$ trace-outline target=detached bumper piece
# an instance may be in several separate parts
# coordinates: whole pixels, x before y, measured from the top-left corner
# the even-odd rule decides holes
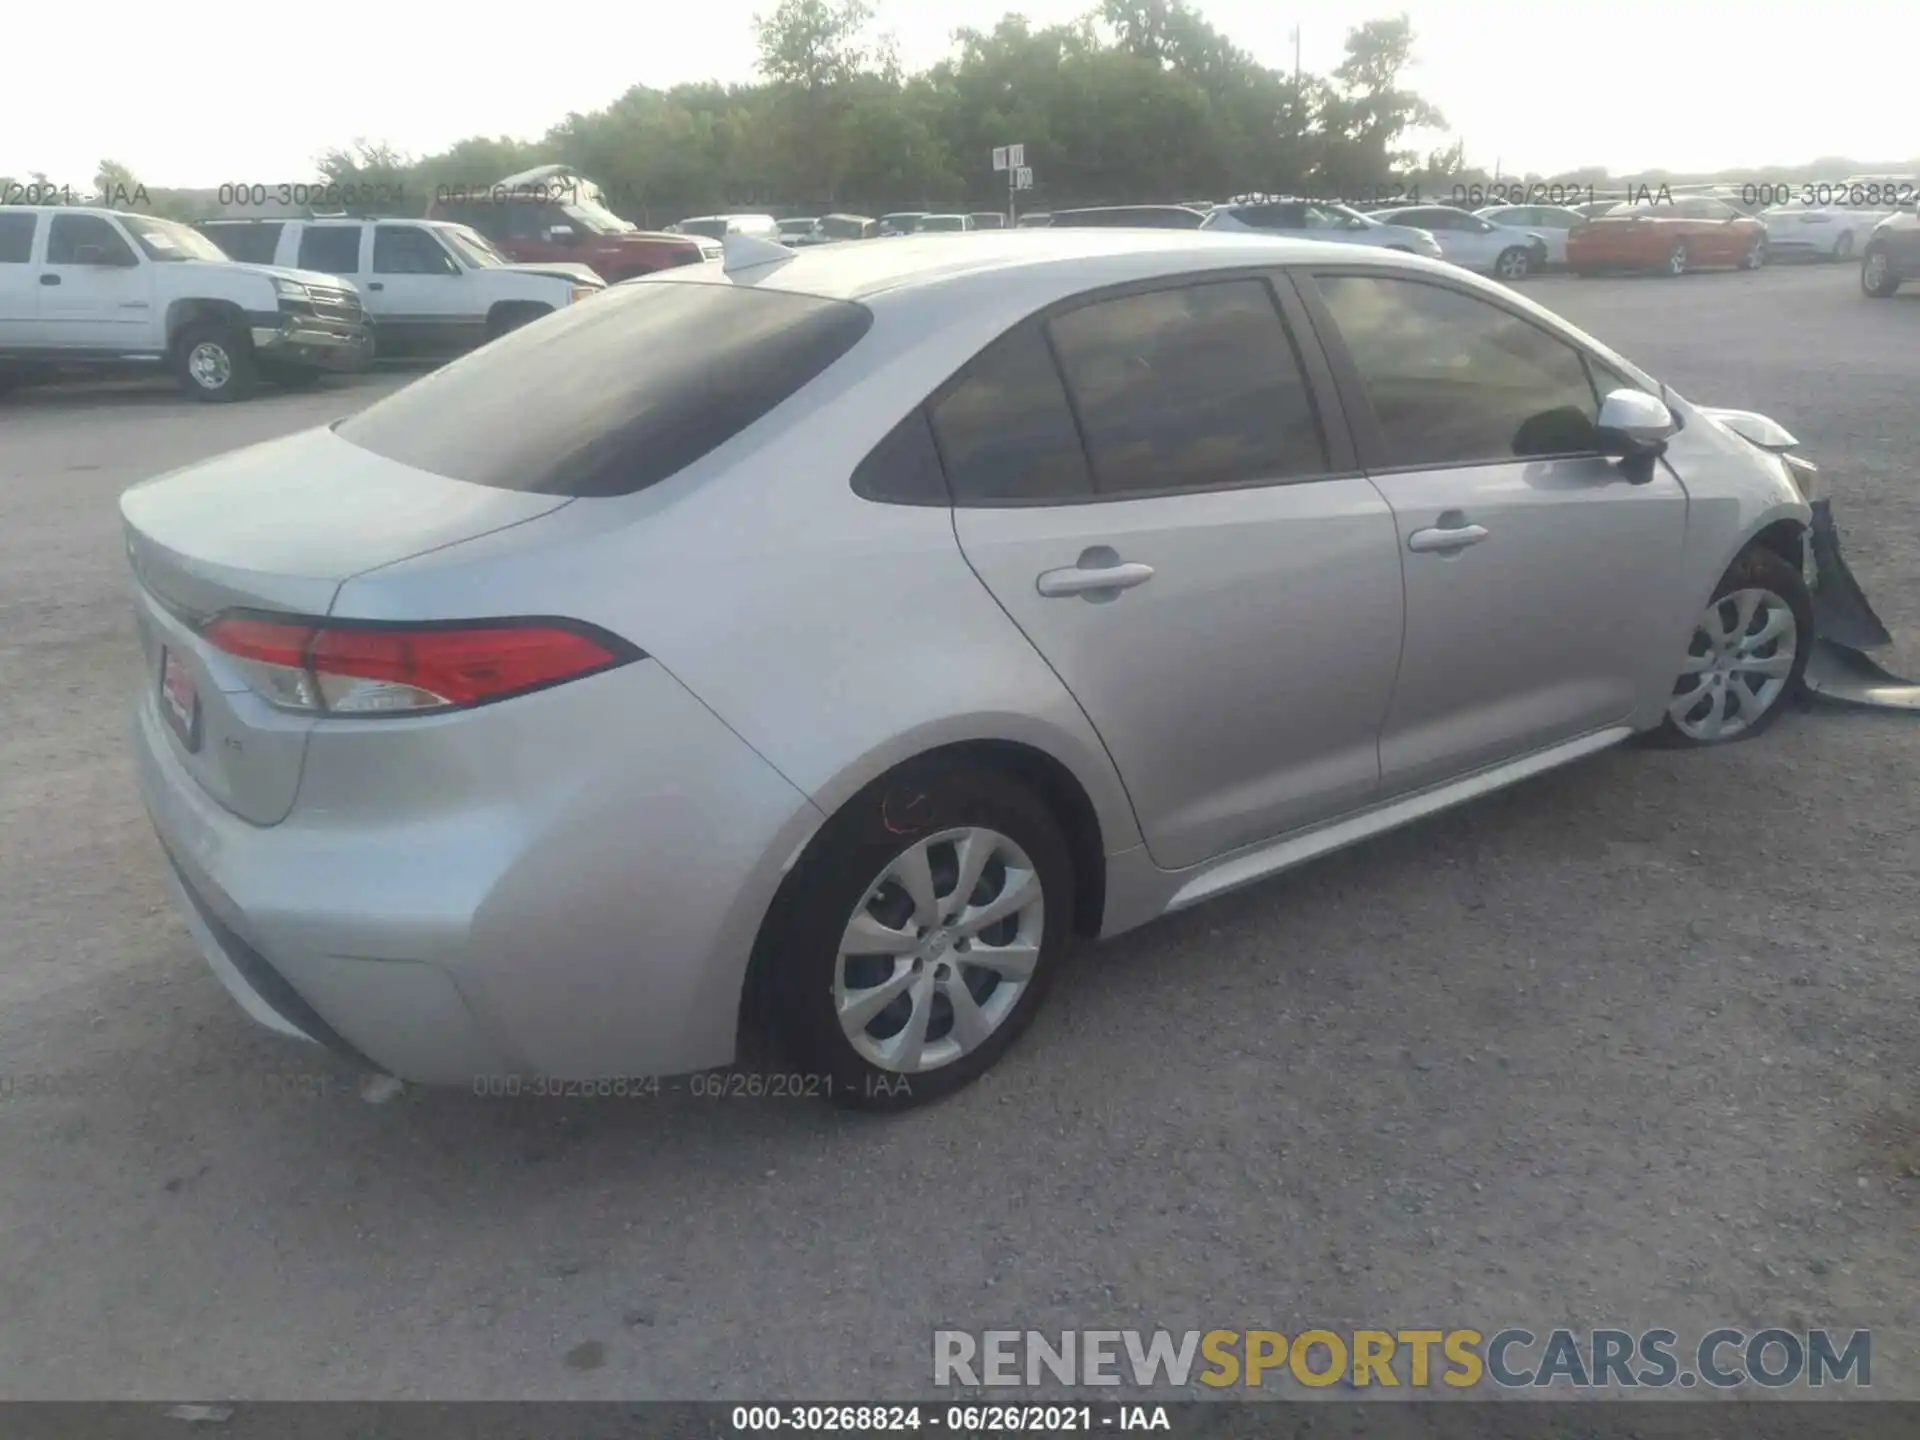
[[[1813,522],[1809,543],[1814,572],[1812,595],[1816,637],[1804,676],[1805,689],[1816,699],[1849,707],[1920,712],[1920,684],[1885,671],[1867,652],[1891,646],[1892,638],[1871,606],[1843,558],[1827,499],[1812,501]]]

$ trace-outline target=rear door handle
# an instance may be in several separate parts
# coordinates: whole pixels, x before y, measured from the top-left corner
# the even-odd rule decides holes
[[[1039,594],[1050,599],[1080,596],[1095,602],[1116,598],[1119,592],[1142,584],[1154,577],[1154,567],[1140,563],[1122,563],[1114,552],[1106,547],[1093,547],[1082,553],[1075,566],[1054,569],[1039,574],[1036,583]]]
[[[59,274],[43,273],[39,278],[39,283],[44,286],[58,286],[62,284],[62,278]]]
[[[380,291],[384,289],[383,282],[374,281],[368,283],[368,288],[375,291]]]
[[[1483,526],[1469,524],[1448,528],[1429,528],[1413,532],[1408,539],[1408,549],[1417,552],[1450,552],[1478,543],[1488,537],[1490,532]]]

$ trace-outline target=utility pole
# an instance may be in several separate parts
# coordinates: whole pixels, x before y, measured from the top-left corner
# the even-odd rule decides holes
[[[1290,33],[1294,46],[1294,79],[1296,98],[1300,91],[1302,69],[1301,62],[1301,29],[1297,24]]]

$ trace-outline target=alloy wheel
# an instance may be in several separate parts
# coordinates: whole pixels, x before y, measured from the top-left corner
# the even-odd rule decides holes
[[[884,1071],[907,1074],[936,1071],[979,1049],[1009,1017],[1033,976],[1045,930],[1045,899],[1038,871],[1024,851],[1007,836],[984,826],[945,830],[916,842],[895,857],[868,887],[843,931],[834,970],[833,999],[843,1034],[861,1057]]]
[[[1744,261],[1744,268],[1751,270],[1758,270],[1765,265],[1767,258],[1767,243],[1764,237],[1757,237],[1753,242]]]
[[[1852,232],[1848,231],[1843,233],[1835,245],[1833,252],[1833,260],[1843,262],[1851,257],[1854,245],[1854,238]]]
[[[212,341],[204,341],[194,347],[188,357],[187,368],[195,384],[204,390],[214,391],[224,388],[232,379],[232,361],[225,347]]]
[[[1869,253],[1863,265],[1862,274],[1862,285],[1870,294],[1876,293],[1886,284],[1889,273],[1889,264],[1886,253],[1882,250],[1876,250]]]
[[[1507,280],[1524,279],[1529,272],[1530,267],[1529,258],[1526,252],[1518,249],[1512,249],[1502,253],[1498,259],[1496,269],[1500,278]]]
[[[1697,621],[1684,666],[1669,701],[1668,712],[1674,726],[1691,740],[1706,741],[1731,739],[1754,725],[1779,702],[1793,670],[1799,637],[1798,621],[1788,600],[1768,589],[1740,589],[1714,601]]]
[[[1672,249],[1668,258],[1667,267],[1669,273],[1674,276],[1679,276],[1685,273],[1688,263],[1688,255],[1684,243],[1676,243]]]

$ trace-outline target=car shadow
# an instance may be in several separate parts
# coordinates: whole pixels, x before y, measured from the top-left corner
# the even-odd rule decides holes
[[[144,410],[170,408],[201,409],[203,404],[186,395],[172,376],[158,371],[151,375],[106,378],[80,377],[28,383],[0,396],[0,416],[10,412],[52,412],[104,408]],[[264,382],[254,397],[237,404],[251,406],[324,394],[348,394],[372,388],[392,389],[432,370],[440,362],[411,360],[378,361],[372,369],[354,374],[326,374],[310,384],[291,388]],[[204,405],[209,410],[227,408],[221,405]]]

